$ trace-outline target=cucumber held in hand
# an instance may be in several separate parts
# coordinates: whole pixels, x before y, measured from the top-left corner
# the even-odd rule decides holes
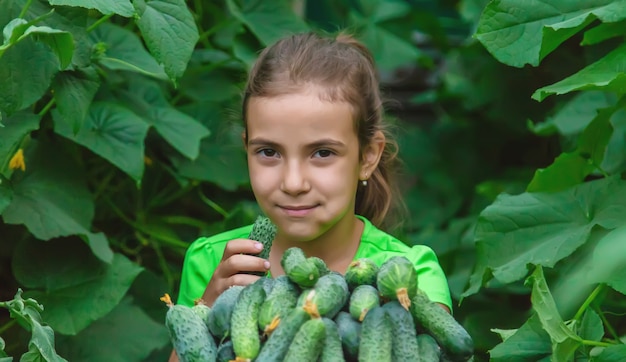
[[[466,330],[456,321],[454,317],[434,302],[419,288],[412,299],[410,310],[416,325],[421,327],[435,339],[447,357],[453,361],[467,361],[473,356],[474,350],[473,340]]]
[[[215,361],[217,353],[217,347],[205,323],[197,313],[190,307],[182,305],[175,305],[167,293],[160,299],[166,303],[169,308],[166,314],[165,324],[168,330],[172,344],[180,361],[185,362]]]
[[[277,230],[276,226],[272,223],[270,219],[264,216],[258,216],[253,224],[252,229],[248,237],[248,239],[257,241],[263,244],[263,248],[257,256],[264,259],[268,259],[273,240],[274,240]],[[247,273],[262,276],[268,274],[261,272],[249,272]]]
[[[411,299],[415,294],[418,287],[417,273],[413,264],[409,259],[403,256],[393,256],[384,262],[381,266],[377,276],[377,288],[382,296],[391,300],[398,300],[403,307],[408,310],[411,304]]]

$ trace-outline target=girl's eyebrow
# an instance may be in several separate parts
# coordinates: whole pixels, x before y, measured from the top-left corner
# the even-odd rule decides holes
[[[342,142],[334,139],[328,138],[324,138],[326,139],[321,139],[310,143],[305,146],[308,148],[314,148],[326,146],[345,147],[345,144]],[[272,141],[268,139],[258,137],[249,140],[248,143],[249,146],[261,145],[265,146],[276,147],[280,145],[276,142]]]

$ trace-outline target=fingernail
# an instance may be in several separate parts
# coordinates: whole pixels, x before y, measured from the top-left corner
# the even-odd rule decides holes
[[[270,264],[269,261],[265,261],[264,264],[265,269],[269,269],[270,268]]]
[[[254,245],[256,249],[261,250],[263,249],[263,244],[261,243],[257,243],[259,242],[255,243],[255,245]]]

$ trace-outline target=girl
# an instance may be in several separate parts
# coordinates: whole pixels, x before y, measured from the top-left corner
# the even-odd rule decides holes
[[[393,255],[404,255],[413,262],[418,273],[419,286],[433,300],[450,312],[451,302],[447,281],[434,253],[430,248],[421,245],[410,247],[380,229],[391,206],[393,186],[390,173],[396,156],[391,147],[393,143],[384,128],[383,108],[374,61],[369,51],[351,36],[341,34],[334,38],[323,37],[312,32],[287,37],[265,49],[251,70],[243,98],[244,146],[246,150],[252,190],[261,209],[276,225],[278,230],[267,261],[251,254],[258,254],[262,245],[246,238],[251,229],[250,225],[195,241],[188,249],[184,263],[178,303],[190,306],[199,297],[210,306],[221,292],[233,285],[246,285],[260,278],[247,272],[269,270],[272,277],[284,274],[280,262],[283,252],[290,247],[300,247],[307,256],[321,257],[332,270],[344,273],[351,261],[365,256],[380,264]]]

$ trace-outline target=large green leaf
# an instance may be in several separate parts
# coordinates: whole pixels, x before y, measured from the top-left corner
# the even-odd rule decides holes
[[[554,116],[547,118],[544,122],[531,126],[531,130],[536,134],[541,135],[550,135],[556,133],[567,136],[576,135],[583,131],[592,120],[596,118],[597,114],[600,109],[610,107],[615,105],[617,101],[617,97],[612,93],[597,91],[584,91],[576,94],[560,108]]]
[[[59,120],[70,125],[74,134],[78,133],[82,126],[88,113],[89,107],[100,85],[100,80],[94,68],[90,67],[72,71],[67,71],[58,73],[53,82],[52,86],[59,116]]]
[[[549,334],[552,342],[552,361],[557,362],[570,360],[577,348],[582,344],[582,339],[567,326],[562,319],[557,308],[544,276],[542,267],[539,264],[529,278],[527,282],[532,284],[531,300],[533,308],[536,312],[540,320],[543,327]]]
[[[91,9],[95,9],[104,14],[115,14],[127,17],[132,17],[134,14],[134,10],[130,0],[117,0],[113,1],[109,0],[49,0],[50,5],[75,6]]]
[[[9,117],[3,120],[4,127],[0,128],[0,154],[1,166],[2,168],[6,167],[16,151],[20,146],[22,139],[32,131],[39,128],[40,117],[34,114],[25,111],[16,113]]]
[[[580,45],[591,45],[599,43],[603,41],[611,38],[618,37],[626,35],[626,20],[622,20],[622,21],[610,23],[603,23],[596,26],[589,30],[585,31],[583,39]]]
[[[26,38],[8,49],[0,59],[0,105],[0,110],[10,114],[27,107],[39,100],[46,92],[54,75],[59,69],[58,59],[49,47],[30,38]]]
[[[165,71],[170,78],[175,81],[183,75],[199,37],[193,16],[189,11],[184,0],[135,0],[134,4],[139,17],[136,22],[143,36],[145,43],[158,62],[164,65]]]
[[[617,345],[611,346],[605,348],[593,361],[596,362],[622,362],[626,357],[626,344],[621,344]]]
[[[610,108],[601,110],[591,123],[587,126],[579,138],[577,148],[572,152],[562,153],[551,165],[544,169],[537,170],[527,189],[528,192],[547,192],[560,191],[580,183],[590,174],[600,166],[604,159],[605,150],[610,139],[613,131],[610,120],[616,110],[616,106]]]
[[[560,260],[566,257],[587,241],[591,230],[596,225],[609,229],[625,224],[623,216],[626,212],[626,182],[614,177],[584,183],[558,193],[525,193],[518,195],[501,194],[494,203],[483,210],[479,217],[475,233],[478,261],[464,296],[471,295],[478,291],[482,284],[494,278],[503,283],[508,283],[522,279],[528,273],[527,264],[533,264],[552,267]]]
[[[74,45],[72,34],[66,31],[52,28],[45,26],[37,26],[31,25],[32,23],[20,18],[15,18],[3,29],[4,37],[4,44],[0,46],[0,58],[7,49],[32,35],[37,40],[49,46],[51,50],[55,52],[59,59],[60,65],[62,69],[66,68],[70,63],[73,55]]]
[[[148,317],[144,311],[133,303],[132,297],[125,297],[110,313],[95,322],[75,336],[70,337],[60,336],[57,343],[59,351],[71,361],[105,362],[114,361],[143,361],[153,350],[164,347],[169,341],[169,335],[163,323],[158,323]]]
[[[115,70],[123,70],[135,72],[161,79],[167,79],[167,76],[163,68],[144,47],[139,37],[133,32],[111,23],[103,23],[96,28],[90,33],[91,39],[94,43],[94,57],[96,62],[108,68]]]
[[[133,178],[137,183],[141,180],[144,170],[144,142],[149,126],[143,119],[128,109],[116,103],[110,102],[94,102],[91,106],[84,125],[78,133],[74,135],[72,127],[61,119],[58,112],[52,112],[55,123],[55,132],[67,138],[84,146],[110,162]]]
[[[1,174],[0,175],[0,216],[10,203],[11,203],[13,195],[13,190],[8,179]]]
[[[558,82],[538,89],[533,93],[532,98],[538,101],[542,101],[547,97],[554,94],[558,95],[580,90],[599,90],[615,92],[622,95],[626,86],[626,74],[623,66],[626,61],[626,44],[622,44],[602,58],[584,68],[578,72]]]
[[[50,142],[31,141],[25,155],[27,166],[25,174],[14,174],[13,181],[13,199],[11,203],[4,211],[2,215],[4,220],[7,224],[24,224],[37,239],[46,240],[64,236],[76,235],[85,238],[94,255],[106,262],[111,262],[113,255],[106,237],[103,233],[94,233],[90,231],[94,212],[94,206],[91,194],[86,185],[83,172],[78,164],[60,147]]]
[[[611,124],[613,128],[613,133],[609,141],[604,157],[604,159],[601,165],[602,169],[609,174],[617,174],[626,171],[626,108],[620,108],[611,118]]]
[[[363,28],[359,37],[363,42],[371,51],[377,66],[382,69],[387,70],[393,70],[401,66],[411,65],[417,61],[422,54],[418,48],[410,43],[379,26],[375,24],[369,24]]]
[[[121,92],[124,100],[146,123],[151,124],[164,139],[186,157],[193,160],[198,157],[200,146],[200,141],[209,135],[210,131],[195,119],[171,106],[167,101],[160,88],[155,83],[144,81],[138,79],[130,84],[128,91]]]
[[[536,361],[551,354],[551,342],[549,336],[542,326],[537,314],[533,314],[519,329],[510,331],[492,330],[496,332],[500,333],[503,338],[503,342],[497,345],[489,351],[492,362],[527,362]]]
[[[110,264],[104,263],[95,258],[84,244],[72,239],[65,238],[45,242],[29,239],[17,245],[13,258],[13,269],[17,280],[30,290],[27,295],[37,300],[46,307],[41,315],[55,331],[63,334],[74,335],[110,312],[121,301],[142,268],[120,254],[115,254]]]
[[[228,9],[230,13],[249,28],[252,33],[260,40],[263,45],[268,45],[287,35],[307,31],[310,29],[304,20],[294,13],[289,2],[284,0],[265,1],[249,0],[227,0]]]
[[[482,14],[475,36],[495,58],[506,64],[517,67],[522,67],[526,64],[537,66],[543,58],[555,49],[566,40],[597,19],[605,23],[616,22],[626,18],[626,0],[580,0],[576,1],[566,0],[494,0],[487,5]]]

